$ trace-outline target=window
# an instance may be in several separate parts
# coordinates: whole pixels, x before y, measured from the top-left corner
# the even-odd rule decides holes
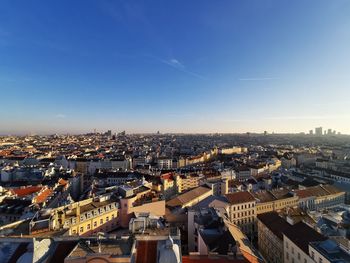
[[[289,260],[289,254],[290,253],[286,252],[286,259]]]
[[[106,220],[107,223],[109,221],[109,217],[107,215]]]
[[[80,227],[80,232],[83,232],[84,231],[84,227],[82,227],[84,226]]]
[[[297,258],[298,256],[298,260],[300,260],[300,253],[298,251]]]
[[[291,250],[292,254],[294,254],[294,247],[292,247]]]
[[[94,227],[97,227],[97,221],[94,221]]]
[[[286,243],[286,247],[288,250],[289,246],[287,240]]]
[[[100,222],[100,224],[103,224],[103,219],[101,217]]]
[[[322,263],[323,261],[321,257],[319,259],[319,263]]]
[[[90,230],[91,226],[89,223],[87,226],[87,230]]]

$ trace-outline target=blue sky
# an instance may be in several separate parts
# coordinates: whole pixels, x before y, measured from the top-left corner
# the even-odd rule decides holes
[[[292,1],[276,0],[209,1],[205,0],[148,1],[106,1],[102,0],[66,1],[29,1],[3,0],[0,7],[0,134],[19,133],[75,133],[91,131],[95,128],[99,131],[107,130],[134,132],[235,132],[256,131],[295,132],[306,131],[317,126],[335,129],[350,134],[350,0],[296,0]]]

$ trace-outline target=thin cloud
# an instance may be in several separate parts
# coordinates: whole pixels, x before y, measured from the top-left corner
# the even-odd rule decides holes
[[[280,78],[272,77],[262,77],[258,78],[241,78],[237,80],[244,81],[261,81],[276,80]]]
[[[194,72],[187,69],[186,66],[177,59],[176,58],[172,58],[167,60],[163,59],[150,55],[147,56],[151,57],[156,60],[179,71],[187,74],[205,81],[205,77],[199,74]]]

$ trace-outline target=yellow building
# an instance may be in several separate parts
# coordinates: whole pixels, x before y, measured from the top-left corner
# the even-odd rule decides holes
[[[97,199],[93,200],[92,198],[85,200],[72,204],[64,209],[60,209],[56,211],[54,216],[53,225],[56,230],[62,229],[67,229],[69,235],[84,235],[95,234],[98,232],[106,232],[110,231],[114,229],[119,226],[118,217],[118,203],[111,200]]]
[[[310,187],[300,190],[295,191],[296,196],[298,196],[299,200],[299,206],[303,208],[311,211],[316,210],[320,210],[334,207],[345,203],[345,192],[331,185],[317,185],[319,186]]]
[[[196,175],[192,176],[191,175],[187,176],[181,175],[176,175],[175,178],[175,180],[177,188],[177,192],[180,193],[198,187],[200,184],[200,180],[204,177]]]
[[[256,214],[256,201],[254,197],[247,190],[242,192],[230,193],[225,195],[226,198],[229,204],[229,216],[230,222],[234,224],[240,228],[245,234],[253,234],[255,226]]]
[[[277,189],[279,190],[264,191],[253,193],[252,192],[253,196],[257,199],[256,210],[258,215],[259,214],[275,211],[279,211],[287,207],[294,207],[298,206],[298,202],[299,198],[290,193],[288,189]]]

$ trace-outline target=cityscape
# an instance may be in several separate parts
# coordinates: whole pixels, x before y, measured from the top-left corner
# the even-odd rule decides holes
[[[253,0],[221,1],[199,0],[183,1],[137,0],[35,1],[3,0],[0,10],[0,263],[276,263],[350,263],[350,99],[350,0],[294,0]]]

